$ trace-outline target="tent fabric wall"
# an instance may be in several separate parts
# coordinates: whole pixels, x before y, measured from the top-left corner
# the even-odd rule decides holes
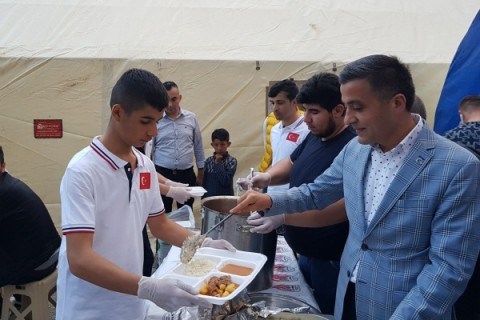
[[[108,123],[110,91],[118,77],[126,70],[133,67],[145,68],[157,74],[163,81],[173,80],[178,83],[183,94],[182,106],[196,113],[200,122],[206,154],[210,154],[213,150],[209,147],[210,135],[214,129],[222,127],[230,131],[232,144],[230,151],[239,161],[236,178],[246,176],[250,167],[257,167],[263,154],[262,124],[265,116],[266,87],[272,79],[278,80],[287,78],[306,79],[318,72],[332,70],[320,63],[298,62],[265,62],[260,64],[260,70],[256,70],[255,62],[234,61],[147,60],[147,61],[88,59],[17,60],[0,58],[0,70],[9,70],[1,75],[5,84],[0,90],[2,109],[0,116],[0,144],[4,147],[8,170],[29,185],[44,199],[58,227],[60,222],[59,185],[69,159],[78,151],[89,144],[91,138],[102,133]],[[435,64],[410,64],[411,69],[420,95],[428,107],[435,105],[439,88],[449,65]],[[33,133],[33,119],[63,119],[63,131],[62,139],[35,139]],[[429,107],[428,112],[431,119],[432,111]]]
[[[328,0],[273,0],[263,1],[249,0],[215,1],[211,0],[139,1],[10,0],[0,2],[0,144],[4,147],[8,170],[33,188],[46,203],[58,228],[60,222],[59,185],[69,159],[95,136],[102,133],[108,123],[110,90],[122,73],[131,67],[144,68],[158,75],[162,81],[172,80],[178,83],[183,96],[182,106],[198,114],[207,155],[213,152],[209,146],[210,134],[215,128],[224,127],[230,131],[232,143],[231,152],[239,161],[236,178],[246,176],[250,167],[257,167],[263,153],[262,124],[265,116],[266,88],[271,81],[289,78],[304,80],[321,71],[340,72],[345,64],[364,55],[376,53],[394,54],[409,64],[419,94],[427,105],[428,118],[431,124],[443,81],[455,49],[478,8],[475,0],[449,1],[424,1],[406,0],[401,2]],[[62,139],[34,139],[33,132],[33,119],[63,119],[63,135]]]

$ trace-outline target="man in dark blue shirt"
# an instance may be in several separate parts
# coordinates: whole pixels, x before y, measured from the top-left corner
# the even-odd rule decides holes
[[[472,96],[465,96],[461,101],[458,111],[463,122],[457,127],[445,133],[445,137],[459,144],[480,158],[480,96]],[[460,297],[455,305],[455,311],[458,320],[480,319],[480,264],[477,259],[475,270],[469,282],[465,291]]]
[[[445,137],[463,146],[473,153],[478,157],[480,157],[480,96],[465,96],[461,102],[458,111],[462,120],[459,126],[445,133]]]

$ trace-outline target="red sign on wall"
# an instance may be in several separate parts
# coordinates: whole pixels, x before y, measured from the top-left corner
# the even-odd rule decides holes
[[[63,130],[62,119],[34,119],[34,137],[38,139],[43,138],[63,138]]]

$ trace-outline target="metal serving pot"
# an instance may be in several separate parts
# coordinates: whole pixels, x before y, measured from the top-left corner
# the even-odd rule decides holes
[[[267,256],[267,261],[259,273],[247,288],[250,292],[263,290],[272,287],[272,282],[273,270],[277,240],[277,235],[275,231],[265,234],[250,233],[250,227],[246,221],[250,213],[245,213],[235,214],[223,223],[216,227],[209,235],[212,239],[224,239],[233,244],[238,250],[261,253]],[[230,209],[236,206],[238,197],[234,196],[215,196],[203,199],[201,211],[202,217],[202,224],[201,233],[204,233],[228,215]]]

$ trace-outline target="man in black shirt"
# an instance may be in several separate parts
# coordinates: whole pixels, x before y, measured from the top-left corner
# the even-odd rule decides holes
[[[29,188],[26,184],[10,175],[6,170],[3,150],[0,145],[0,287],[7,285],[17,285],[39,280],[49,275],[56,269],[58,253],[61,240],[47,209],[42,201],[34,191]]]

